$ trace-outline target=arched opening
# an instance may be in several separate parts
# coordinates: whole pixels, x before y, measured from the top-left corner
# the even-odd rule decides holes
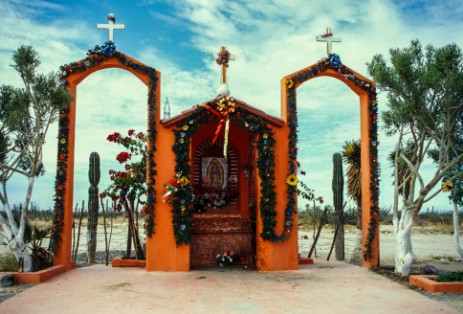
[[[111,184],[109,170],[124,171],[123,166],[116,160],[116,156],[126,148],[106,140],[107,136],[117,131],[126,137],[129,129],[133,129],[137,132],[146,132],[147,125],[146,108],[146,93],[147,87],[131,73],[115,68],[110,68],[96,72],[89,76],[77,86],[76,113],[74,190],[73,191],[73,204],[77,204],[79,210],[84,202],[84,211],[88,211],[88,199],[89,179],[88,175],[89,163],[89,157],[92,152],[98,152],[100,159],[100,180],[98,186],[100,194]],[[123,215],[121,224],[114,225],[110,250],[126,251],[131,249],[131,245],[127,244],[129,225],[126,215]],[[78,252],[87,252],[87,244],[85,238],[87,227],[81,229],[81,239]],[[143,219],[136,215],[142,206],[139,205],[135,215],[138,224],[139,236],[143,243]],[[97,232],[97,250],[104,248],[103,228],[99,228]],[[143,156],[132,156],[132,161],[140,160]],[[84,218],[84,227],[88,218]],[[112,202],[107,203],[112,208]],[[146,201],[144,195],[141,200]],[[101,205],[99,211],[101,215]],[[75,239],[73,247],[77,241]]]
[[[286,76],[281,80],[282,94],[282,117],[290,124],[292,143],[297,137],[298,114],[297,109],[297,91],[299,86],[307,81],[319,76],[328,76],[339,80],[349,87],[359,98],[360,106],[361,172],[362,182],[361,186],[362,192],[362,233],[363,252],[362,265],[366,267],[379,267],[379,223],[378,219],[379,203],[379,179],[377,127],[377,119],[378,115],[377,108],[375,83],[367,79],[344,65],[333,64],[326,58],[313,65]],[[290,165],[290,174],[296,166],[296,154],[293,154],[293,159]]]
[[[73,202],[75,155],[77,86],[89,75],[100,70],[110,68],[119,68],[130,72],[143,82],[148,90],[147,97],[147,128],[148,132],[147,147],[148,154],[147,165],[147,190],[148,206],[146,222],[148,236],[153,233],[154,225],[154,205],[156,198],[154,189],[155,177],[154,145],[156,138],[156,123],[159,123],[159,79],[159,72],[117,51],[109,50],[97,50],[89,52],[87,58],[61,67],[63,79],[74,97],[67,110],[61,113],[59,123],[57,169],[55,185],[55,215],[53,223],[53,232],[49,247],[55,254],[55,264],[64,264],[67,270],[75,266],[71,258],[72,236],[72,218]]]
[[[339,81],[326,77],[317,77],[299,86],[297,94],[299,129],[298,160],[301,166],[298,179],[314,190],[315,201],[308,202],[299,195],[298,206],[300,218],[299,225],[311,221],[314,216],[316,221],[314,228],[318,228],[322,210],[327,206],[331,208],[328,219],[329,224],[333,224],[335,216],[333,201],[332,181],[333,177],[333,153],[341,153],[346,141],[360,140],[360,108],[358,96],[351,91],[348,86]],[[357,204],[347,196],[347,164],[343,162],[344,186],[344,201],[346,205],[344,209],[344,222],[351,224],[355,228],[357,216]],[[300,237],[301,256],[307,256],[313,241],[313,229],[307,225],[301,225],[305,228],[304,237]],[[318,258],[326,258],[330,246],[320,247],[320,241],[316,252]],[[348,242],[346,240],[345,259],[349,261],[353,253]],[[319,197],[323,197],[323,204],[319,201]],[[346,221],[347,217],[354,220]],[[331,244],[332,236],[330,236],[329,243]],[[314,214],[314,204],[316,209]]]

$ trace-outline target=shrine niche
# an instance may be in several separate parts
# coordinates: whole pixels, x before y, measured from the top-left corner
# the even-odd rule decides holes
[[[190,211],[183,207],[182,200],[171,199],[174,213],[174,229],[177,245],[186,243],[189,247],[190,268],[216,265],[215,255],[228,251],[233,251],[240,257],[238,264],[257,266],[256,254],[257,222],[256,218],[259,199],[257,159],[259,136],[256,132],[268,124],[277,129],[282,126],[282,121],[270,116],[238,100],[233,100],[233,112],[230,116],[228,135],[226,139],[222,140],[225,136],[219,129],[220,121],[214,113],[216,104],[220,100],[213,100],[207,103],[194,107],[178,116],[161,122],[162,125],[177,133],[178,144],[174,146],[174,150],[181,149],[184,143],[189,151],[183,157],[177,156],[176,173],[190,174],[192,207]],[[260,138],[262,142],[269,142],[268,133],[264,138]],[[220,140],[214,141],[213,135],[218,132]],[[183,158],[187,158],[189,165],[185,163]],[[180,208],[175,216],[176,207]],[[175,230],[175,223],[179,225]]]

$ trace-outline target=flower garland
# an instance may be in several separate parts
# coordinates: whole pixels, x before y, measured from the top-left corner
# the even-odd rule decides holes
[[[261,117],[255,116],[236,106],[234,113],[230,115],[230,119],[239,126],[246,129],[251,135],[259,135],[257,142],[258,155],[257,162],[257,166],[261,180],[260,214],[263,222],[263,231],[261,234],[262,239],[271,240],[280,239],[275,234],[274,230],[276,213],[275,209],[276,201],[274,186],[275,159],[274,150],[275,142],[272,131]],[[191,176],[190,155],[190,148],[191,138],[201,124],[205,124],[210,122],[217,116],[210,114],[210,110],[199,105],[194,112],[177,124],[177,129],[173,131],[175,138],[175,142],[172,149],[176,157],[176,165],[175,169],[176,173],[187,178]],[[173,226],[177,246],[190,243],[192,233],[191,226],[191,220],[193,212],[193,192],[190,184],[182,186],[177,186],[171,198],[173,218]],[[215,101],[209,102],[207,106],[217,111],[220,103],[220,98]]]
[[[369,133],[370,141],[369,145],[370,157],[370,187],[372,204],[370,207],[370,219],[367,238],[367,242],[362,256],[366,260],[371,257],[372,245],[378,226],[379,200],[379,178],[380,170],[378,160],[378,147],[377,124],[378,113],[376,89],[368,82],[356,76],[354,72],[342,64],[339,56],[331,53],[328,57],[321,60],[309,69],[305,69],[296,73],[285,81],[285,85],[287,90],[288,115],[288,123],[290,130],[288,139],[289,157],[288,173],[287,204],[286,214],[292,214],[295,210],[295,196],[298,189],[291,183],[297,180],[296,174],[297,170],[297,132],[296,87],[330,68],[337,70],[346,80],[350,80],[357,86],[368,93],[369,99],[369,122],[370,128]]]
[[[154,232],[154,206],[156,199],[154,187],[156,174],[154,156],[156,150],[155,145],[156,136],[157,134],[155,121],[156,111],[156,86],[158,78],[155,69],[147,66],[127,59],[126,55],[118,51],[112,41],[106,41],[101,47],[97,45],[92,49],[87,52],[87,57],[83,60],[64,65],[60,67],[61,73],[61,81],[66,87],[68,84],[67,77],[74,72],[82,73],[93,67],[100,65],[104,60],[114,57],[118,59],[121,64],[149,77],[148,90],[148,147],[147,156],[148,180],[147,184],[148,202],[147,214],[145,218],[145,232],[149,238]],[[64,206],[65,184],[67,180],[68,142],[69,108],[61,113],[59,121],[57,171],[55,183],[55,194],[54,201],[55,205],[51,239],[49,247],[51,252],[55,253],[58,251],[61,241],[61,233],[64,227],[64,217],[65,213]]]
[[[58,137],[58,152],[55,187],[54,208],[55,208],[51,235],[49,245],[49,251],[54,254],[56,254],[59,248],[61,241],[61,234],[64,228],[64,206],[65,186],[67,177],[66,173],[68,156],[69,112],[69,108],[68,108],[60,113]]]

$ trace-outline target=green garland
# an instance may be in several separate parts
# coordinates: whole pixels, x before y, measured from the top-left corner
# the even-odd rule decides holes
[[[149,172],[147,185],[148,203],[148,212],[145,219],[145,231],[148,237],[151,237],[154,232],[154,205],[156,202],[156,194],[154,188],[156,172],[154,158],[155,153],[156,127],[156,86],[158,78],[155,69],[147,66],[127,59],[126,55],[116,50],[114,43],[110,41],[106,41],[102,46],[95,46],[95,48],[88,51],[87,56],[84,60],[60,66],[62,82],[66,87],[68,85],[67,76],[74,72],[82,73],[93,67],[97,66],[107,59],[114,57],[118,59],[121,64],[149,77],[148,90],[148,157],[147,167]],[[52,228],[52,233],[49,246],[51,252],[56,253],[58,250],[62,241],[61,236],[64,226],[64,218],[65,212],[64,207],[65,185],[67,181],[67,164],[68,160],[69,108],[61,113],[59,121],[57,170],[55,182],[54,211],[54,216]]]
[[[274,133],[262,118],[251,114],[241,108],[237,107],[235,111],[229,115],[232,122],[245,129],[252,135],[259,135],[257,143],[258,156],[257,161],[257,166],[261,183],[260,213],[263,223],[263,231],[261,234],[262,239],[271,240],[279,239],[275,234],[274,230],[276,213],[275,209],[276,199],[274,180],[275,166],[275,158],[274,151],[275,141],[273,137]],[[196,131],[199,125],[211,122],[216,117],[204,107],[198,106],[194,112],[177,124],[177,129],[173,131],[175,138],[175,142],[172,149],[176,157],[176,165],[175,170],[178,176],[184,176],[188,178],[191,176],[190,153],[190,149],[191,137]],[[190,243],[192,232],[191,227],[193,192],[190,184],[182,186],[178,186],[174,194],[172,201],[173,225],[176,242],[177,246]],[[207,105],[212,108],[217,109],[216,101],[211,101]]]
[[[330,54],[327,58],[323,59],[309,69],[305,69],[296,73],[286,81],[288,111],[287,113],[290,132],[288,140],[289,156],[288,177],[295,174],[297,169],[297,120],[296,87],[323,72],[331,68],[339,72],[346,80],[350,80],[357,86],[368,93],[369,101],[369,123],[370,127],[369,131],[370,141],[369,145],[370,157],[370,187],[372,204],[370,207],[370,219],[367,238],[367,242],[363,253],[363,257],[366,261],[371,257],[372,249],[372,245],[378,226],[379,200],[379,176],[380,172],[378,160],[378,147],[377,124],[378,113],[376,89],[367,82],[355,75],[355,73],[341,63],[339,56],[335,54]],[[287,195],[287,212],[295,209],[295,197],[297,190],[294,186],[288,184]]]

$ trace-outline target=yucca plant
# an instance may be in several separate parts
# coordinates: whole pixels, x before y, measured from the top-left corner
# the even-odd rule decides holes
[[[357,229],[361,229],[361,214],[362,216],[361,207],[361,198],[362,194],[361,185],[361,152],[360,139],[355,140],[347,141],[343,146],[342,157],[343,155],[343,160],[347,165],[346,178],[347,176],[347,193],[348,197],[352,199],[356,204],[358,209]]]
[[[347,176],[347,196],[355,202],[357,207],[357,222],[356,226],[357,228],[356,243],[351,256],[350,262],[356,264],[361,264],[362,242],[362,202],[361,200],[362,196],[361,179],[361,145],[360,138],[356,140],[346,141],[343,146],[342,157],[343,155],[343,160],[347,165],[346,178]]]

